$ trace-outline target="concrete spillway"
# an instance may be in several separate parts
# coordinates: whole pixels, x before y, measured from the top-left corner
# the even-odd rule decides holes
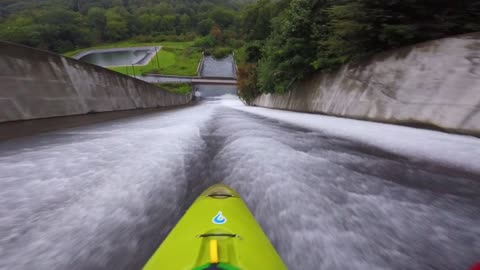
[[[192,95],[177,95],[140,80],[111,71],[100,67],[51,53],[30,48],[10,43],[0,42],[0,122],[36,119],[42,118],[124,110],[175,106],[188,104],[192,100]]]
[[[236,99],[209,99],[196,106],[134,117],[5,141],[0,144],[0,269],[139,269],[146,261],[194,198],[209,185],[223,182],[235,188],[242,196],[290,269],[465,269],[480,257],[480,181],[480,168],[474,161],[480,148],[478,139],[410,128],[316,116],[319,126],[310,126],[302,122],[308,115],[246,107]],[[359,140],[363,129],[373,131],[368,140]],[[418,150],[407,143],[416,139]],[[429,151],[424,152],[421,145],[428,146]]]
[[[410,124],[432,126],[453,132],[480,136],[480,33],[466,35],[432,41],[378,54],[356,63],[350,63],[331,73],[318,73],[293,85],[292,91],[283,95],[263,95],[254,100],[253,104],[264,107],[316,113],[397,124]]]

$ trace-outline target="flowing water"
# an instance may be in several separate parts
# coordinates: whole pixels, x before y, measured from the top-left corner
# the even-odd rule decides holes
[[[257,108],[272,117],[244,109],[240,101],[229,98],[207,99],[192,107],[144,115],[0,142],[0,269],[140,269],[197,195],[211,184],[222,183],[230,185],[239,192],[290,269],[306,270],[311,269],[465,269],[480,258],[480,172],[474,168],[470,170],[435,161],[435,156],[420,159],[381,147],[374,140],[369,144],[332,135],[333,127],[326,125],[312,129],[278,120],[279,112]],[[479,139],[351,120],[358,126],[373,126],[376,134],[388,128],[399,135],[406,130],[415,130],[416,136],[398,138],[384,133],[393,141],[421,139],[420,144],[430,144],[433,152],[438,139],[449,154],[452,162],[469,164],[480,148]],[[304,114],[286,113],[294,118],[303,119]],[[320,119],[334,119],[323,116],[310,116]]]

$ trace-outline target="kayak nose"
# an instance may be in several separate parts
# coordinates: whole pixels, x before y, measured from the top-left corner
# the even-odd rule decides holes
[[[224,270],[257,269],[261,268],[267,270],[287,270],[282,260],[238,193],[226,185],[218,184],[210,187],[201,194],[193,203],[167,237],[145,265],[143,270],[156,270],[160,269],[173,270],[182,269],[205,270],[215,269]]]
[[[239,196],[234,190],[227,186],[222,184],[216,184],[207,189],[202,195],[216,199],[224,199],[232,197],[239,197]]]

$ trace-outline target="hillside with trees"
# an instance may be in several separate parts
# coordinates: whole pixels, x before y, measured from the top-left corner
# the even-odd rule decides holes
[[[205,36],[209,34],[214,26],[231,39],[240,38],[240,33],[232,30],[239,28],[241,2],[237,1],[211,0],[77,0],[28,0],[24,1],[10,0],[0,0],[0,39],[56,52],[64,52],[99,44],[130,39],[140,42],[193,40],[198,36]]]
[[[340,65],[375,53],[425,41],[472,32],[480,31],[480,1],[476,0],[451,1],[447,0],[392,0],[387,1],[369,0],[291,0],[277,1],[261,0],[246,7],[244,14],[245,37],[247,41],[246,49],[245,64],[239,68],[241,96],[248,101],[261,93],[285,93],[294,81],[299,80],[318,70],[331,71]]]
[[[102,0],[0,0],[0,39],[61,53],[100,44],[128,40],[133,42],[194,41],[194,47],[220,58],[235,50],[239,68],[240,96],[247,101],[262,93],[285,93],[294,82],[316,71],[330,71],[345,63],[379,52],[430,40],[472,32],[480,31],[480,0],[300,0]]]

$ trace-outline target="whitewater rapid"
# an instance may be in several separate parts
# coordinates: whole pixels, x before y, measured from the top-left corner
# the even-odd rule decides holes
[[[480,154],[480,140],[471,137],[446,134],[440,132],[322,116],[246,107],[233,96],[205,100],[194,106],[4,141],[0,145],[0,269],[140,269],[196,196],[205,188],[214,183],[226,183],[239,192],[290,269],[465,269],[480,258],[480,167],[475,160]]]

